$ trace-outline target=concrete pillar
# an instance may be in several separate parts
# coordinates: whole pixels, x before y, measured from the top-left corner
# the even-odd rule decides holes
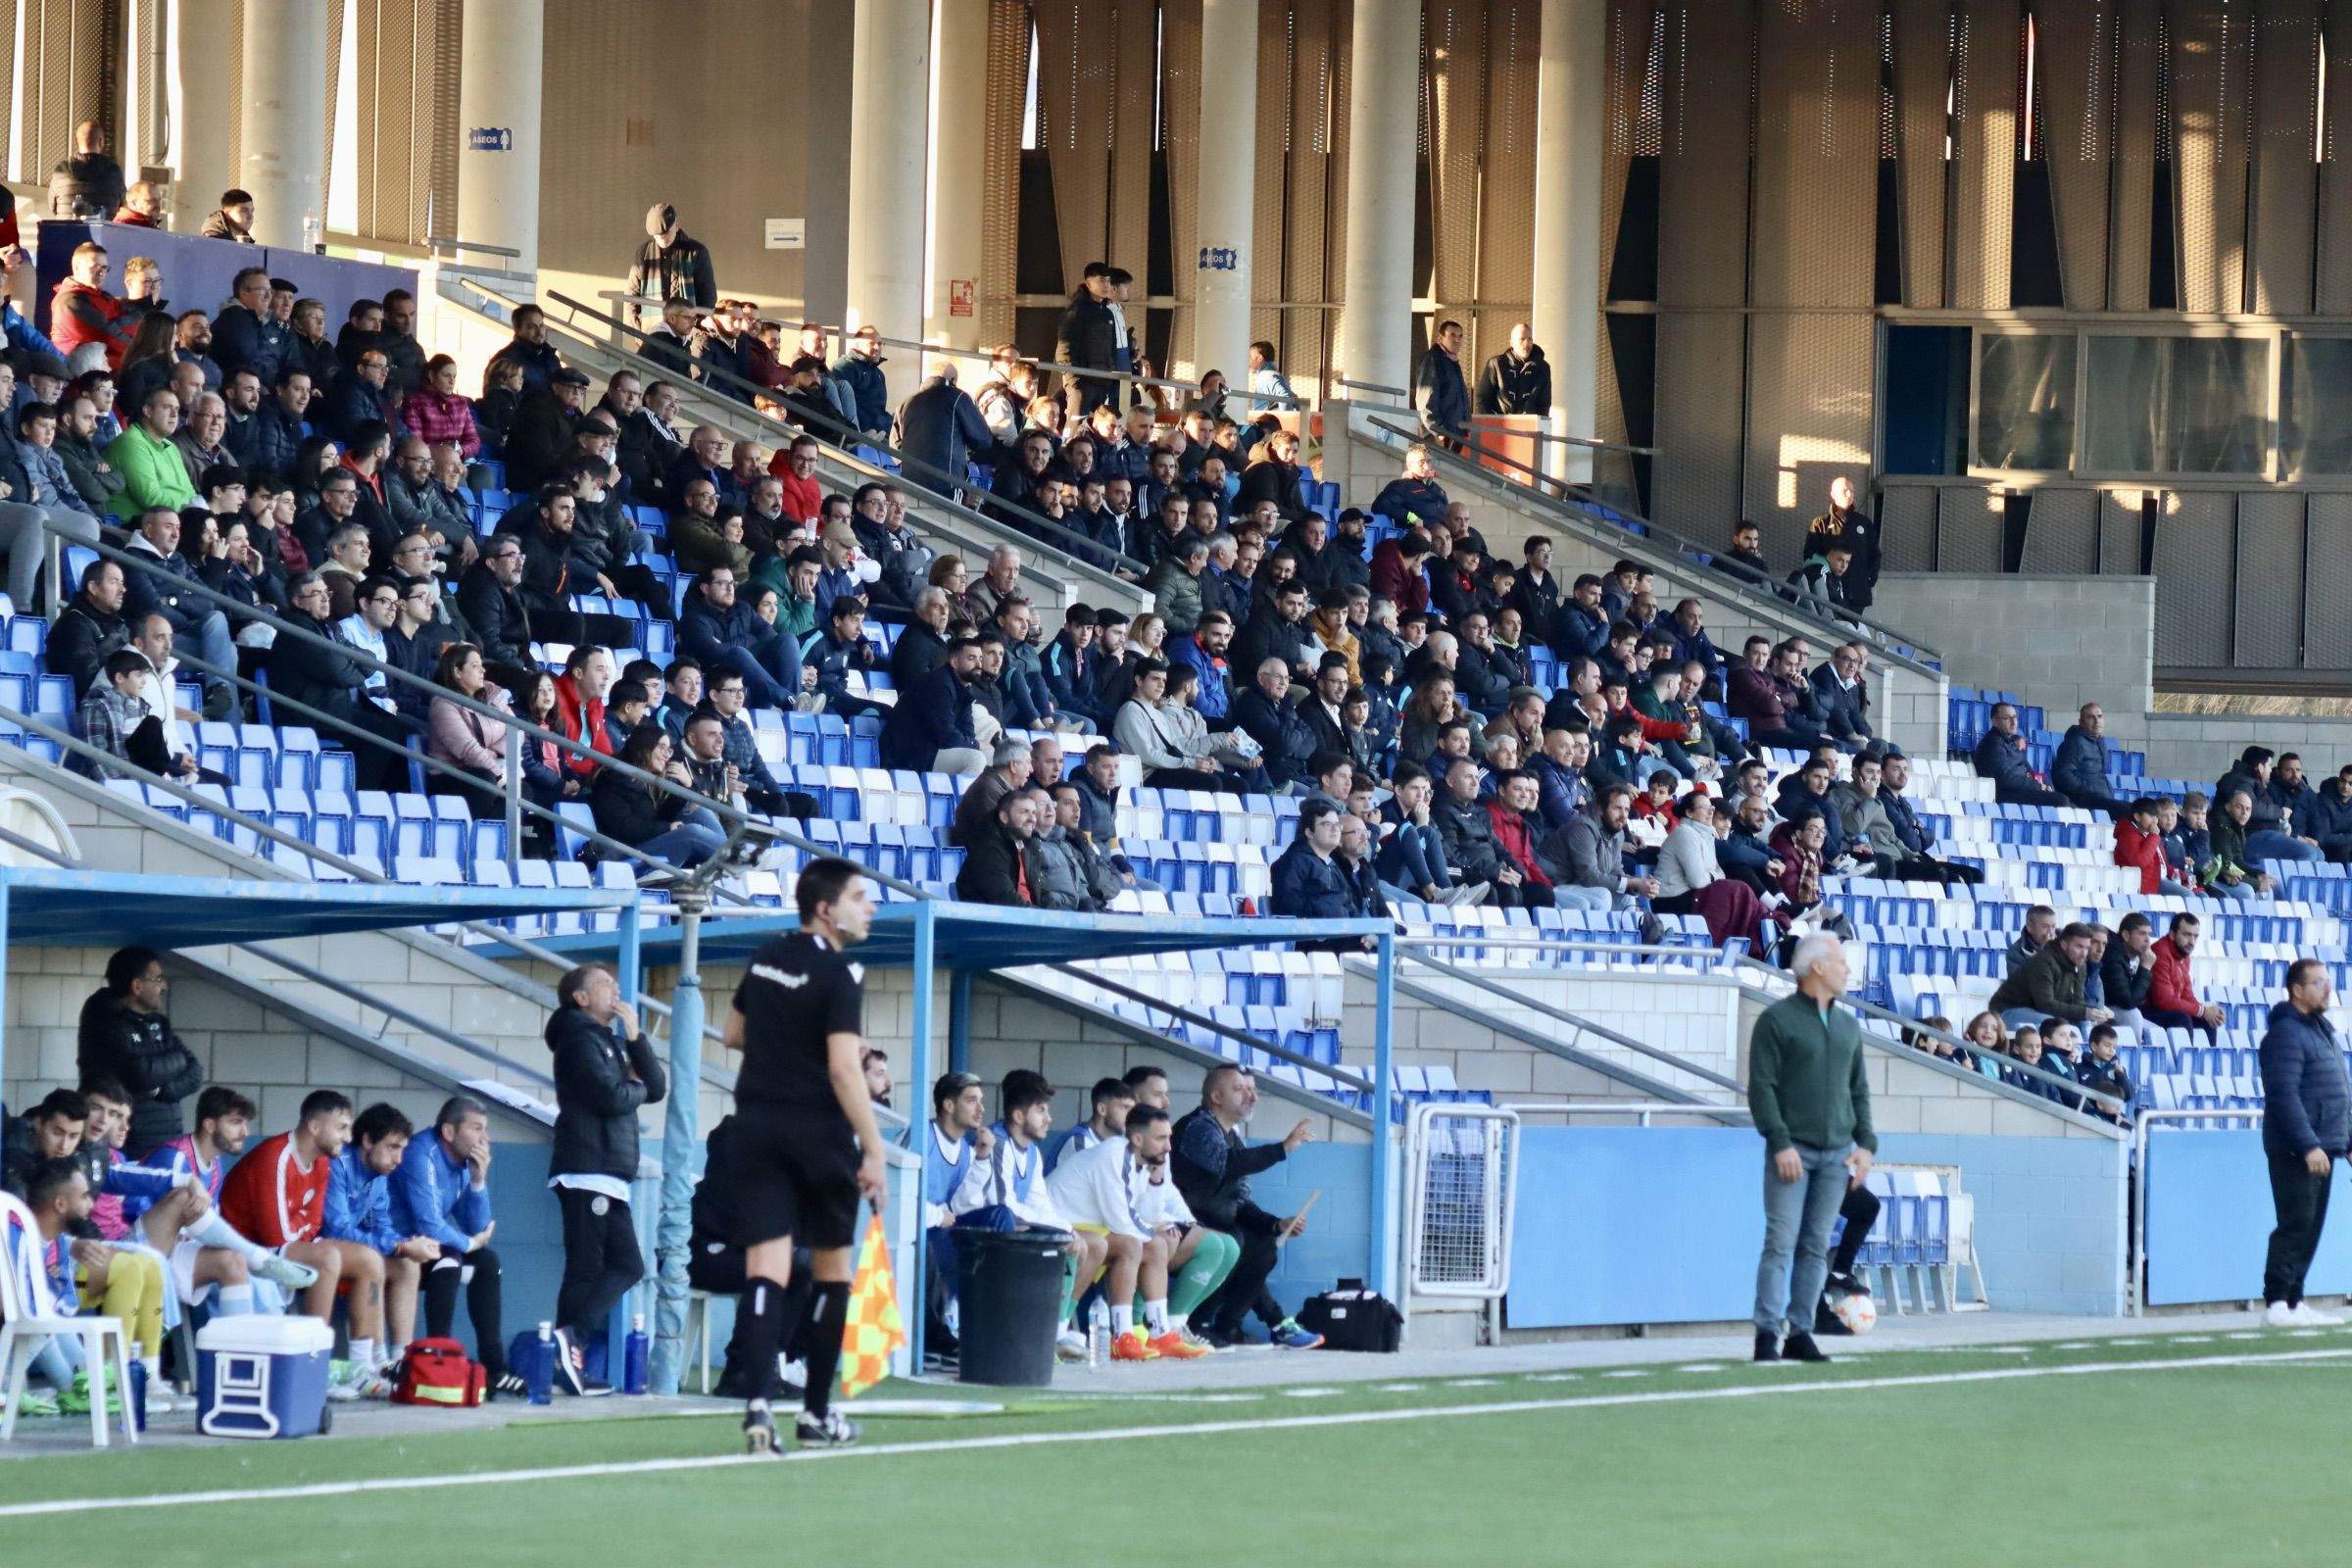
[[[1534,209],[1533,329],[1550,364],[1553,399],[1551,429],[1588,438],[1596,434],[1596,378],[1602,327],[1600,297],[1604,260],[1599,253],[1606,10],[1604,0],[1544,0],[1536,122],[1537,164]],[[1546,469],[1577,482],[1592,478],[1594,454],[1591,449],[1551,445],[1544,459]]]
[[[461,253],[461,261],[533,274],[538,265],[544,23],[542,0],[465,0],[461,40],[459,182],[456,220],[445,236],[520,252],[515,258]],[[641,213],[620,215],[634,228]]]
[[[1409,387],[1413,287],[1414,203],[1421,9],[1420,0],[1356,0],[1351,49],[1345,294],[1338,347],[1339,370],[1351,379],[1397,387]]]
[[[227,94],[207,88],[218,79],[218,41],[232,31],[236,0],[177,0],[168,14],[168,45],[173,67],[167,84],[171,142],[165,158],[173,170],[172,228],[193,234],[223,192],[242,178],[233,152],[238,126],[239,107]]]
[[[245,95],[241,118],[241,166],[237,183],[255,198],[254,237],[263,245],[298,249],[304,244],[307,220],[322,234],[325,221],[325,98],[333,83],[327,53],[326,0],[286,0],[264,16],[252,11],[243,29],[242,70]]]
[[[1194,259],[1194,373],[1221,369],[1229,386],[1247,387],[1251,313],[1258,44],[1258,0],[1202,0],[1197,214],[1198,256]]]
[[[931,0],[858,0],[851,86],[849,214],[847,240],[848,310],[844,320],[851,331],[870,323],[886,337],[920,339],[925,312],[924,235],[931,31]],[[920,355],[912,350],[885,348],[893,409],[920,383]]]
[[[983,258],[982,208],[986,162],[988,6],[949,2],[936,7],[931,54],[930,159],[927,201],[930,218],[925,339],[966,351],[982,347],[978,296]],[[978,385],[977,363],[963,360],[958,372],[968,387]]]

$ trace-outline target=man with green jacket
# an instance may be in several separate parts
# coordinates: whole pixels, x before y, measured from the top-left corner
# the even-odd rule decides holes
[[[106,448],[106,461],[123,477],[123,487],[109,503],[110,515],[119,522],[137,518],[148,511],[162,507],[176,512],[193,504],[197,496],[173,439],[181,415],[177,395],[168,387],[158,387],[147,395],[136,420]]]
[[[1813,1316],[1828,1275],[1830,1229],[1848,1189],[1866,1180],[1876,1148],[1858,1025],[1851,1014],[1838,1009],[1849,976],[1840,939],[1818,931],[1801,940],[1788,963],[1799,990],[1763,1011],[1751,1037],[1748,1095],[1753,1123],[1767,1145],[1764,1184],[1766,1233],[1757,1272],[1754,1360],[1827,1361],[1812,1337]]]

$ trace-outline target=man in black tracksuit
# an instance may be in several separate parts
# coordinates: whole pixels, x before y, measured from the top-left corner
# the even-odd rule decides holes
[[[2325,1225],[2334,1158],[2343,1156],[2352,1141],[2352,1090],[2335,1034],[2325,1013],[2330,995],[2329,971],[2320,960],[2305,957],[2289,966],[2286,1001],[2273,1006],[2259,1053],[2266,1107],[2262,1134],[2278,1222],[2270,1237],[2264,1277],[2265,1322],[2273,1326],[2328,1326],[2342,1319],[2307,1306],[2302,1299],[2305,1277]]]
[[[1247,1147],[1237,1131],[1257,1102],[1254,1081],[1249,1070],[1230,1064],[1211,1069],[1203,1086],[1202,1104],[1180,1119],[1173,1132],[1171,1167],[1180,1193],[1200,1225],[1230,1235],[1240,1247],[1240,1258],[1215,1297],[1202,1303],[1193,1315],[1203,1338],[1223,1348],[1241,1342],[1245,1317],[1254,1310],[1277,1347],[1312,1349],[1322,1338],[1299,1328],[1266,1291],[1265,1282],[1279,1257],[1278,1241],[1303,1232],[1303,1216],[1276,1217],[1250,1200],[1248,1177],[1279,1163],[1312,1136],[1307,1122],[1301,1119],[1280,1143]]]
[[[130,1126],[123,1150],[134,1162],[185,1130],[179,1102],[203,1087],[203,1065],[176,1036],[164,1009],[169,987],[158,953],[134,946],[118,951],[108,960],[105,988],[86,1000],[79,1019],[76,1065],[81,1082],[112,1080],[122,1085],[132,1101]]]
[[[640,1030],[634,1008],[622,1000],[614,971],[599,963],[568,971],[557,985],[561,1006],[546,1025],[545,1038],[553,1054],[558,1107],[549,1175],[562,1210],[564,1267],[555,1312],[560,1347],[556,1382],[575,1395],[610,1394],[609,1385],[587,1379],[579,1344],[603,1328],[615,1304],[645,1274],[628,1197],[639,1166],[637,1112],[642,1105],[662,1101],[667,1089],[665,1071]]]

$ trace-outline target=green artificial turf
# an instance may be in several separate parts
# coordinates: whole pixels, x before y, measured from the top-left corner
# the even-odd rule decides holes
[[[437,1523],[453,1523],[468,1556],[489,1563],[627,1563],[663,1551],[694,1561],[735,1561],[763,1540],[793,1562],[879,1563],[951,1554],[969,1564],[1095,1564],[1184,1563],[1810,1563],[1883,1554],[1908,1563],[2311,1562],[2332,1553],[2341,1531],[2340,1456],[2352,1439],[2352,1334],[2241,1338],[2163,1336],[2072,1348],[1878,1353],[1816,1369],[1711,1362],[1524,1377],[1235,1391],[1193,1397],[1033,1400],[999,1417],[870,1421],[870,1447],[1074,1434],[1084,1441],[828,1457],[822,1460],[225,1502],[88,1517],[0,1517],[0,1561],[41,1561],[89,1542],[230,1541],[241,1564],[382,1561],[381,1542]],[[0,1463],[0,1503],[729,1454],[737,1448],[732,1415],[577,1421],[418,1437],[162,1448]],[[1283,1428],[1259,1424],[1418,1409],[1953,1375],[1959,1373],[2339,1351],[2343,1358],[1791,1393]],[[1238,1429],[1127,1440],[1109,1431],[1238,1425]]]

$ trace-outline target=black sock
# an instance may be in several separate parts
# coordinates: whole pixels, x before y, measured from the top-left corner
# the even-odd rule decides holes
[[[813,1289],[807,1318],[807,1381],[803,1406],[808,1413],[822,1418],[827,1412],[842,1351],[845,1325],[851,1288],[847,1282],[819,1282]]]
[[[766,1277],[750,1278],[739,1302],[739,1325],[731,1348],[738,1349],[744,1358],[744,1372],[751,1397],[763,1400],[769,1396],[776,1379],[776,1356],[786,1331],[787,1287]]]

